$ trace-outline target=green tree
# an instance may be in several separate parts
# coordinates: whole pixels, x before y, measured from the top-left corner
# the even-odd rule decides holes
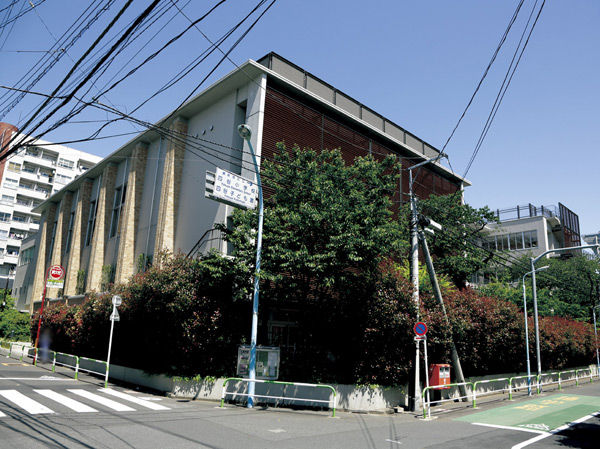
[[[487,223],[496,221],[494,214],[487,206],[479,209],[461,203],[461,196],[460,192],[453,195],[443,196],[432,195],[427,199],[419,202],[421,213],[437,222],[443,226],[443,231],[437,232],[432,236],[428,236],[429,247],[435,261],[436,269],[439,273],[449,276],[458,288],[463,289],[472,274],[486,267],[492,259],[491,253],[477,246],[477,239],[486,234],[485,227]]]
[[[398,165],[395,157],[390,156],[380,162],[371,157],[358,157],[351,166],[346,164],[339,150],[326,150],[319,152],[294,146],[290,151],[282,144],[278,144],[279,153],[275,157],[275,162],[264,161],[261,173],[266,193],[262,255],[261,278],[269,282],[269,288],[262,294],[301,301],[311,296],[316,299],[339,294],[357,282],[376,277],[378,264],[388,256],[399,253],[403,246],[399,224],[392,217],[390,197],[393,193],[397,182]],[[226,239],[234,244],[236,257],[244,261],[249,267],[254,265],[255,247],[254,235],[257,224],[257,210],[236,210],[233,215],[233,228],[226,230]]]
[[[391,197],[397,187],[399,168],[396,158],[391,156],[379,161],[370,156],[356,158],[351,164],[347,163],[339,150],[316,151],[295,146],[290,149],[279,143],[274,162],[263,161],[261,175],[265,188],[264,236],[262,246],[260,315],[267,316],[284,308],[292,311],[298,330],[293,360],[284,360],[283,367],[293,367],[296,378],[318,381],[324,379],[353,382],[360,352],[356,349],[361,342],[381,276],[379,265],[387,258],[400,255],[406,247],[398,220],[393,215]],[[257,224],[257,210],[237,211],[233,215],[230,229],[221,226],[227,240],[233,244],[235,258],[247,268],[249,274],[253,272],[256,250],[254,237]],[[368,374],[361,374],[360,378],[368,378]]]
[[[15,299],[8,295],[6,297],[6,305],[4,309],[0,309],[0,338],[4,339],[8,339],[16,341],[29,341],[29,329],[30,321],[28,313],[19,313],[14,307]],[[4,292],[0,290],[0,295],[4,296]]]
[[[547,258],[540,261],[536,264],[537,268],[548,265],[549,268],[537,274],[536,279],[539,309],[541,315],[555,315],[589,321],[592,321],[592,307],[600,301],[599,293],[600,279],[600,259],[587,254],[581,254],[568,258]],[[530,261],[529,257],[523,257],[511,266],[511,278],[520,279],[524,273],[530,271]]]

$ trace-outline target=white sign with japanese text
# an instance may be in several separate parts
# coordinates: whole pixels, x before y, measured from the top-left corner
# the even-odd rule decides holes
[[[214,178],[214,185],[210,194],[211,198],[237,207],[241,207],[247,209],[252,209],[256,207],[257,201],[256,197],[258,190],[257,186],[254,182],[235,174],[216,167]],[[209,189],[208,184],[208,176],[207,179],[207,190]]]

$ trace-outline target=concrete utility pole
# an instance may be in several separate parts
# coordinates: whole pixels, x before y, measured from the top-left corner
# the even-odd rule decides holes
[[[409,197],[411,214],[410,225],[411,258],[410,261],[410,276],[413,289],[412,298],[416,306],[417,313],[416,320],[419,321],[419,270],[418,249],[419,245],[418,240],[418,212],[413,187],[416,175],[413,177],[413,170],[429,163],[435,162],[444,157],[448,156],[444,153],[440,153],[438,156],[407,168],[409,172]],[[420,374],[420,358],[419,341],[416,342],[415,366],[414,396],[412,411],[418,411],[421,403]]]
[[[451,358],[455,372],[457,383],[464,383],[465,380],[457,350],[454,341],[451,326],[446,311],[443,299],[430,254],[426,239],[423,231],[419,231],[419,235],[430,279],[435,297],[442,310],[446,322],[449,327],[450,331]],[[460,385],[459,387],[463,402],[467,402],[467,392],[464,385]]]

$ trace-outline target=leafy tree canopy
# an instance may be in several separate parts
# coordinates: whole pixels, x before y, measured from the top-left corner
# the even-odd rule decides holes
[[[396,185],[399,166],[395,157],[391,156],[379,161],[370,156],[357,158],[352,165],[347,164],[339,150],[325,150],[321,152],[296,146],[288,150],[284,144],[279,144],[275,162],[263,161],[261,176],[265,186],[264,231],[261,268],[261,278],[270,281],[270,288],[264,292],[279,298],[300,300],[310,297],[335,296],[352,285],[357,278],[367,279],[376,275],[378,265],[385,258],[398,252],[407,245],[402,241],[399,223],[392,217],[390,197]],[[236,210],[233,215],[233,228],[228,230],[221,226],[227,240],[234,244],[236,257],[253,267],[256,248],[253,238],[257,224],[257,210]]]
[[[537,262],[536,267],[549,266],[549,268],[537,274],[536,281],[540,313],[588,320],[592,320],[592,307],[600,301],[600,259],[587,254],[581,254],[570,258],[546,258]],[[524,257],[511,266],[510,275],[512,279],[521,279],[524,273],[530,271],[530,261],[528,257]]]
[[[478,247],[477,243],[478,237],[486,233],[485,227],[487,223],[496,221],[495,215],[487,206],[479,209],[461,203],[460,193],[446,196],[431,196],[426,200],[420,201],[420,212],[443,226],[443,231],[437,232],[432,236],[428,236],[429,247],[434,257],[437,271],[450,277],[458,288],[464,288],[471,275],[485,267],[491,259],[490,252]]]

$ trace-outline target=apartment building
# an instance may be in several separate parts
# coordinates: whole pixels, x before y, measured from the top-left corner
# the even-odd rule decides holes
[[[22,252],[22,244],[24,240],[38,232],[40,225],[40,215],[32,212],[33,208],[37,207],[49,197],[89,169],[102,158],[60,145],[56,145],[38,139],[32,144],[18,150],[7,158],[0,161],[0,288],[12,288],[17,266],[29,264],[33,259],[34,247]],[[10,135],[18,131],[11,125],[0,122],[0,134],[4,137],[3,142],[8,142]]]

